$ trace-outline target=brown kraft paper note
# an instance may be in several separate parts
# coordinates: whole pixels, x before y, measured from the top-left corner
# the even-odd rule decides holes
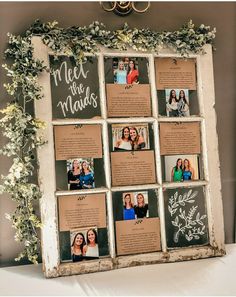
[[[129,152],[112,152],[111,155],[112,179],[112,186],[135,185],[148,184],[155,183],[156,181],[155,164],[154,151],[131,151]]]
[[[117,117],[140,116],[151,116],[151,107],[150,88],[150,84],[135,84],[131,85],[115,84],[106,84],[107,95],[107,99],[108,117]]]
[[[196,78],[195,63],[195,59],[191,59],[183,60],[185,59],[167,58],[156,58],[155,61],[156,85],[158,90],[181,88],[186,89],[192,90],[196,90]]]
[[[66,125],[62,126],[54,126],[55,150],[56,156],[56,160],[65,160],[76,157],[87,158],[102,158],[102,150],[101,129],[101,125]]]
[[[201,154],[200,137],[200,123],[196,122],[186,123],[182,123],[177,122],[173,123],[160,123],[160,151],[161,155],[189,154]]]
[[[97,225],[98,228],[106,228],[106,215],[105,194],[94,194],[92,195],[83,195],[61,196],[58,197],[59,217],[59,231],[68,231],[77,228]]]
[[[160,225],[159,218],[150,218],[146,219],[142,219],[123,221],[116,221],[116,232],[117,254],[120,255],[137,254],[148,252],[153,252],[161,250],[160,237]]]

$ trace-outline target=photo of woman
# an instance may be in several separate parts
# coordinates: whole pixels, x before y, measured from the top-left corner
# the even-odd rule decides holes
[[[172,117],[177,117],[179,116],[178,109],[178,100],[176,94],[176,92],[173,88],[170,92],[168,101],[166,105],[167,112],[167,116]]]
[[[93,159],[91,158],[81,159],[83,158],[78,158],[74,159],[71,159],[67,160],[67,168],[68,184],[68,188],[69,190],[73,190],[90,189],[95,187],[94,178],[93,163]]]
[[[81,189],[80,180],[81,166],[79,160],[75,159],[72,163],[72,169],[69,169],[67,174],[68,176],[68,180],[69,190],[76,190]]]
[[[190,116],[189,103],[189,90],[187,89],[165,89],[166,103],[166,115],[169,117],[183,117]]]
[[[184,90],[180,90],[179,92],[178,107],[179,116],[182,117],[190,116],[189,115],[189,106],[188,102],[186,98],[185,92]]]
[[[135,219],[135,213],[132,201],[131,200],[131,195],[130,193],[126,193],[124,197],[124,201],[123,214],[123,219],[126,220],[131,220]]]
[[[127,84],[135,84],[139,83],[138,79],[139,77],[139,73],[137,69],[136,68],[135,61],[131,59],[129,61],[129,66],[127,78]]]
[[[190,180],[194,180],[195,176],[194,175],[194,168],[192,167],[191,166],[189,159],[184,159],[183,164],[183,181]]]
[[[199,171],[199,164],[198,155],[170,155],[164,157],[165,173],[165,181],[168,182],[180,182],[194,180],[199,180],[200,176]]]
[[[128,127],[124,127],[122,130],[122,136],[121,138],[117,140],[115,147],[115,150],[132,150],[131,140],[130,133],[130,128]]]
[[[137,204],[134,206],[135,216],[136,219],[143,218],[145,218],[149,216],[148,209],[148,204],[146,203],[145,202],[144,194],[142,193],[138,193],[136,196]]]
[[[79,177],[80,183],[82,189],[89,189],[94,188],[94,175],[89,165],[89,164],[85,159],[81,164],[81,172]]]
[[[121,59],[118,63],[118,69],[114,70],[114,83],[119,84],[127,84],[127,72],[125,68],[124,62]]]
[[[178,158],[176,164],[173,168],[171,174],[171,181],[177,182],[178,181],[182,181],[183,179],[183,172],[182,168],[183,166],[183,162],[181,158]]]
[[[84,258],[84,253],[83,251],[86,244],[84,236],[82,232],[79,232],[75,234],[71,247],[71,251],[72,261],[75,262],[82,261]]]
[[[98,240],[97,231],[93,228],[92,228],[88,230],[86,236],[87,244],[88,245],[84,246],[83,253],[86,258],[98,258],[99,256],[98,244]]]
[[[150,149],[149,142],[149,129],[148,124],[137,124],[134,126],[131,124],[112,124],[112,129],[113,147],[113,151],[128,151],[133,150]]]
[[[139,134],[136,127],[131,127],[130,130],[130,134],[132,150],[137,150],[144,149],[146,145],[144,140],[142,136],[140,135]]]

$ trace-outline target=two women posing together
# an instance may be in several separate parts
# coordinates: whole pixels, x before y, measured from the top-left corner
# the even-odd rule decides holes
[[[140,136],[136,127],[127,127],[129,126],[122,128],[122,134],[121,138],[117,140],[115,146],[115,150],[137,150],[144,149],[146,145],[144,139],[141,135]]]
[[[189,116],[189,104],[186,98],[185,92],[184,90],[180,90],[179,92],[179,96],[177,98],[176,90],[172,89],[170,92],[169,98],[166,104],[167,114],[170,117],[182,117]]]
[[[91,259],[99,257],[98,242],[97,233],[95,229],[92,228],[87,231],[86,237],[86,241],[84,234],[81,232],[76,233],[73,240],[71,247],[71,251],[72,261],[75,262],[80,261],[84,259]]]
[[[171,181],[175,181],[173,182],[179,181],[194,180],[195,178],[194,168],[192,168],[192,167],[189,160],[187,159],[182,160],[181,158],[178,158],[176,164],[176,166],[172,168],[171,177]]]
[[[117,84],[135,84],[139,83],[138,79],[139,75],[139,73],[137,69],[136,68],[135,61],[133,60],[129,60],[128,63],[128,69],[126,69],[125,64],[121,59],[118,63],[118,70],[117,68],[114,72],[114,82]]]
[[[68,180],[69,188],[70,190],[87,189],[94,188],[94,174],[90,167],[89,163],[85,160],[80,163],[79,160],[73,160],[72,165],[72,169],[68,171],[67,176],[68,174]]]

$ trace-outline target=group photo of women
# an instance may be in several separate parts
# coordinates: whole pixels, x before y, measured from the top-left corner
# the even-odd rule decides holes
[[[84,260],[94,259],[99,257],[98,238],[97,232],[96,228],[90,228],[86,230],[81,230],[71,231],[71,257],[73,262],[76,262]]]
[[[190,116],[189,105],[189,93],[187,89],[167,89],[165,90],[166,102],[166,113],[168,117],[183,117]]]
[[[149,149],[149,134],[148,125],[146,124],[140,124],[135,126],[128,124],[127,125],[123,124],[122,125],[118,124],[113,124],[112,127],[113,147],[113,151],[127,151],[134,150]]]
[[[143,192],[123,193],[123,219],[125,220],[129,220],[145,218],[149,217],[148,204],[148,192]]]
[[[165,163],[166,181],[175,182],[180,182],[184,181],[197,180],[199,179],[198,160],[197,156],[193,155],[183,155],[179,156],[165,156]]]
[[[74,159],[67,160],[67,170],[68,184],[68,188],[69,190],[90,189],[95,187],[94,179],[93,160],[92,158],[85,159],[78,158]]]
[[[117,84],[138,84],[139,82],[139,71],[138,71],[135,59],[130,58],[128,57],[124,57],[126,58],[119,59],[118,62],[117,68],[113,70],[114,76],[114,83]]]

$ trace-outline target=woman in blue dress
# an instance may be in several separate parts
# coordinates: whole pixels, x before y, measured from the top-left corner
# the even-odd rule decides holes
[[[130,194],[126,194],[124,198],[124,202],[123,215],[123,219],[126,220],[130,220],[135,219],[135,211],[133,205],[131,201],[131,196]]]
[[[187,159],[185,159],[183,165],[183,181],[190,180],[194,180],[195,176],[194,175],[194,170],[191,166],[190,161]]]
[[[82,169],[81,168],[81,173],[79,178],[80,180],[80,184],[82,188],[83,189],[87,189],[94,188],[94,175],[87,161],[83,161],[81,165]]]
[[[118,63],[118,70],[117,68],[114,72],[114,82],[117,84],[127,84],[127,71],[125,70],[124,63],[121,59]]]

